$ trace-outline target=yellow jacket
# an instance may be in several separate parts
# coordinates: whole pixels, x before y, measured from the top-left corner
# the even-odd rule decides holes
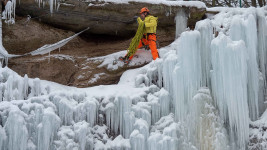
[[[157,21],[158,18],[151,15],[147,15],[149,16],[146,16],[144,21],[145,23],[146,33],[156,33]],[[139,16],[137,20],[138,22],[139,24],[142,20]]]

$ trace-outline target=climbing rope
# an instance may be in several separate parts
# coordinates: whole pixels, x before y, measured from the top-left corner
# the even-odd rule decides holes
[[[137,31],[130,44],[129,48],[127,50],[127,56],[129,57],[135,54],[136,51],[140,41],[142,39],[143,35],[145,32],[145,26],[144,21],[141,21],[139,24]]]

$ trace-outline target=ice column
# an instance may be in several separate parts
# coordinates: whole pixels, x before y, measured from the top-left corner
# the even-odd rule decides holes
[[[60,126],[60,118],[55,114],[53,109],[50,107],[44,110],[42,121],[38,126],[38,150],[45,150],[52,149],[53,144],[52,144],[54,140],[54,136],[56,135],[57,131]]]
[[[211,41],[213,37],[212,32],[212,25],[210,20],[208,19],[200,21],[199,20],[196,24],[195,30],[198,30],[200,33],[200,50],[201,58],[202,76],[202,86],[209,87],[210,87],[210,79],[211,61],[211,52],[210,47]]]
[[[247,100],[247,64],[247,60],[246,47],[244,41],[232,41],[231,39],[220,33],[218,37],[212,40],[211,47],[211,52],[212,63],[213,69],[211,73],[212,83],[212,89],[215,100],[220,112],[221,117],[227,122],[229,122],[229,127],[231,139],[235,141],[237,138],[237,144],[239,148],[244,150],[249,137],[249,114]]]
[[[178,11],[175,18],[176,26],[176,36],[175,36],[176,38],[180,37],[181,33],[185,31],[187,26],[187,17],[183,9],[180,9],[179,13]]]
[[[119,120],[117,116],[116,117],[117,111],[117,110],[114,104],[114,103],[111,102],[107,104],[104,111],[105,111],[106,120],[106,124],[111,130],[112,131],[114,132],[118,130],[118,121],[119,123],[118,119]]]
[[[231,23],[230,32],[230,36],[233,41],[243,40],[246,44],[246,48],[248,56],[247,64],[248,66],[247,74],[248,78],[248,85],[247,83],[248,89],[248,103],[250,116],[251,120],[256,120],[259,116],[258,102],[259,82],[259,73],[257,59],[257,26],[256,21],[253,15],[251,13],[246,20],[241,19],[239,16],[234,17]]]
[[[40,79],[39,78],[35,78],[33,81],[32,92],[33,96],[40,96],[41,94],[41,86]]]
[[[173,95],[175,110],[175,119],[181,121],[188,117],[187,116],[190,110],[190,106],[192,106],[192,99],[195,94],[200,87],[201,83],[201,71],[200,48],[200,33],[197,31],[192,31],[188,32],[183,32],[178,42],[177,52],[178,58],[178,62],[175,67],[174,69],[173,78]]]
[[[88,138],[90,134],[90,128],[89,123],[88,123],[84,121],[80,122],[79,122],[75,124],[74,124],[75,140],[78,141],[80,148],[80,150],[91,149],[93,149],[93,143],[87,142],[90,141]]]
[[[6,133],[3,127],[0,125],[0,148],[1,150],[5,150],[6,148],[6,140],[7,138]]]
[[[131,133],[130,138],[131,150],[146,150],[145,146],[146,142],[146,141],[143,134],[139,133],[139,131],[137,130],[135,130]]]
[[[124,136],[125,138],[129,138],[131,132],[132,132],[134,121],[134,116],[131,112],[131,106],[132,102],[130,98],[127,96],[121,95],[115,100],[115,104],[118,110],[118,114],[114,117],[119,117],[119,126],[120,134]]]
[[[97,122],[98,110],[98,106],[99,104],[97,100],[93,99],[87,99],[86,101],[78,104],[75,109],[74,117],[76,122],[80,121],[85,120],[89,123],[90,123],[90,127],[94,126]]]
[[[15,12],[16,4],[16,0],[10,0],[9,2],[8,0],[5,6],[5,9],[2,14],[3,15],[3,19],[5,19],[5,22],[9,24],[10,22],[11,24],[15,23]]]
[[[202,87],[194,97],[193,100],[193,108],[190,115],[190,122],[188,125],[191,140],[199,150],[225,150],[229,149],[228,137],[226,129],[224,127],[224,123],[222,119],[220,118],[218,113],[213,105],[213,102],[209,89],[203,88]]]
[[[260,31],[261,32],[257,32],[258,41],[258,45],[257,47],[258,51],[258,55],[260,70],[263,75],[264,82],[266,82],[266,78],[267,72],[266,73],[267,56],[267,23],[265,17],[265,13],[264,9],[257,9],[257,17],[258,31]]]
[[[28,92],[29,86],[29,82],[28,84],[29,80],[27,75],[27,73],[24,77],[22,91],[23,95],[23,99],[25,100],[28,98],[29,90]]]
[[[4,126],[5,129],[7,134],[7,149],[12,150],[18,149],[22,150],[26,150],[27,146],[28,136],[28,132],[24,118],[27,115],[22,112],[15,106],[14,106],[10,112],[9,112],[7,120]]]
[[[175,55],[175,51],[171,51],[169,55],[167,55],[167,56],[164,60],[162,67],[163,69],[162,68],[163,84],[165,89],[170,92],[170,95],[173,95],[175,92],[173,88],[174,84],[173,81],[174,75],[173,77],[173,73],[176,63],[177,65],[177,60],[178,58],[176,54]]]

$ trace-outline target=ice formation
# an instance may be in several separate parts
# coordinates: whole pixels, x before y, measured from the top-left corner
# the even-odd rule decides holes
[[[31,52],[28,54],[35,55],[41,55],[49,53],[54,50],[58,49],[63,46],[65,45],[71,40],[79,35],[85,31],[89,29],[89,28],[86,29],[72,36],[62,40],[56,43],[42,46],[42,47],[37,49],[37,50]]]
[[[38,3],[39,7],[43,7],[48,3],[49,4],[50,12],[51,13],[53,13],[54,9],[58,8],[57,7],[57,0],[35,0],[36,3]]]
[[[170,45],[159,50],[161,58],[143,67],[127,71],[122,76],[118,85],[98,86],[84,89],[69,87],[38,79],[31,79],[26,76],[22,77],[6,67],[0,69],[0,149],[6,150],[11,149],[90,149],[101,150],[105,149],[128,150],[161,150],[165,149],[198,150],[228,150],[232,149],[245,150],[257,147],[266,148],[264,144],[253,143],[249,138],[265,141],[265,130],[261,137],[260,132],[265,129],[266,113],[258,120],[265,109],[263,105],[266,79],[266,44],[267,38],[266,33],[266,21],[263,8],[250,8],[248,9],[235,9],[224,11],[211,18],[198,22],[194,31],[186,31]],[[108,58],[103,65],[107,65],[112,60]]]
[[[4,19],[6,23],[10,24],[14,24],[15,22],[15,12],[16,4],[16,0],[11,0],[7,1],[7,2],[5,6],[5,9],[2,13],[3,17],[1,18]]]

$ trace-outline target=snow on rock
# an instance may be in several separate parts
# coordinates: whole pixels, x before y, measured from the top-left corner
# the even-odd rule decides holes
[[[144,3],[159,4],[163,4],[169,6],[174,6],[189,7],[206,8],[206,6],[203,2],[197,1],[176,1],[160,0],[155,1],[151,0],[102,0],[105,2],[121,3],[138,2]]]
[[[94,76],[95,77],[91,78],[92,79],[87,82],[89,83],[93,83],[97,82],[97,80],[101,78],[99,77],[105,75],[105,73],[100,73],[98,74],[94,74]],[[79,80],[79,77],[78,78]],[[83,77],[82,76],[82,78],[83,78]]]
[[[123,57],[128,53],[125,51],[123,51],[112,54],[106,56],[89,59],[88,60],[102,61],[102,62],[98,67],[98,68],[105,67],[110,71],[114,71],[126,66],[131,67],[135,66],[139,66],[145,64],[149,62],[151,62],[152,59],[151,52],[143,49],[139,49],[135,54],[134,57],[131,62],[127,65],[123,64],[125,63],[121,61],[120,62],[119,57]]]

